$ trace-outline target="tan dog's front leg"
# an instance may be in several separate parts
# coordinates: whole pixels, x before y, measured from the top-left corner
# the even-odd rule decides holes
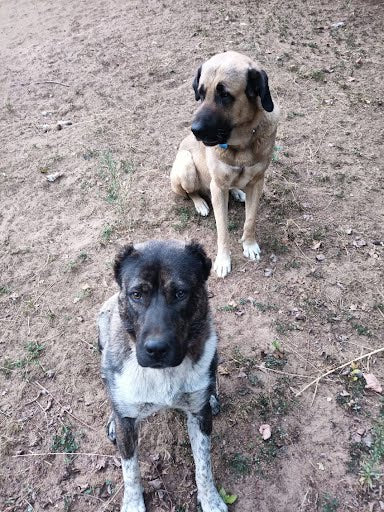
[[[217,248],[218,246],[217,255],[214,265],[214,269],[219,277],[225,277],[231,270],[231,261],[229,247],[228,220],[228,205],[229,191],[221,188],[212,179],[210,186],[212,204],[216,223],[217,233]]]
[[[260,260],[260,248],[255,238],[256,222],[257,211],[260,198],[262,193],[264,181],[264,175],[257,180],[249,184],[245,188],[246,197],[245,204],[245,220],[242,239],[243,245],[243,254],[252,260]]]

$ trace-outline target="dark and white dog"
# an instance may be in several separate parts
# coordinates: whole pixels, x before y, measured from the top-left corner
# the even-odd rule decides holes
[[[108,426],[108,436],[117,443],[121,455],[124,483],[124,495],[121,512],[145,512],[137,450],[137,429],[139,420],[163,408],[176,408],[186,412],[189,435],[194,458],[198,500],[204,512],[226,512],[227,508],[215,488],[211,469],[210,438],[212,427],[212,407],[217,406],[215,395],[216,351],[217,337],[210,315],[205,283],[210,273],[211,262],[200,245],[194,243],[188,244],[175,241],[151,241],[146,243],[126,246],[116,257],[113,272],[121,290],[104,303],[99,315],[99,346],[102,353],[102,376],[108,391],[112,407],[112,413]]]

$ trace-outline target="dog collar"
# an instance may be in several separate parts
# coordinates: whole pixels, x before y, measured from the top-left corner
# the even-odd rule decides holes
[[[228,149],[229,145],[226,143],[222,143],[224,144],[218,144],[218,146],[222,149]],[[256,133],[256,129],[252,129],[252,136]]]

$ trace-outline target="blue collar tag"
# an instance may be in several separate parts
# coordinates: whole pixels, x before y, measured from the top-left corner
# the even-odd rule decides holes
[[[228,148],[228,144],[226,143],[222,144],[219,144],[219,147],[223,149],[227,149]]]

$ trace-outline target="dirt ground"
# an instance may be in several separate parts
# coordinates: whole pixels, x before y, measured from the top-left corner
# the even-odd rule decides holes
[[[95,320],[100,304],[117,290],[110,269],[117,248],[126,242],[158,237],[196,239],[215,257],[214,219],[197,219],[190,202],[171,195],[168,177],[177,146],[189,128],[195,105],[191,84],[197,65],[216,52],[233,49],[257,58],[268,72],[273,98],[279,102],[283,115],[261,205],[257,236],[263,255],[258,265],[244,259],[239,242],[244,214],[242,205],[230,203],[230,219],[233,271],[225,281],[210,277],[211,305],[220,336],[220,391],[223,407],[214,424],[213,457],[216,484],[238,498],[229,510],[249,512],[376,512],[383,509],[382,480],[384,445],[384,408],[381,396],[365,388],[361,372],[370,372],[384,382],[384,361],[381,353],[337,371],[297,397],[304,385],[328,370],[383,346],[384,301],[383,260],[384,233],[383,175],[383,11],[381,1],[235,1],[188,2],[184,0],[113,1],[3,0],[0,5],[1,131],[1,269],[0,414],[1,430],[0,511],[118,511],[123,480],[116,451],[104,434],[109,409],[99,375]],[[192,460],[183,418],[178,412],[156,416],[143,425],[140,456],[148,511],[197,511]],[[262,422],[272,425],[272,439],[264,442],[258,432]]]

